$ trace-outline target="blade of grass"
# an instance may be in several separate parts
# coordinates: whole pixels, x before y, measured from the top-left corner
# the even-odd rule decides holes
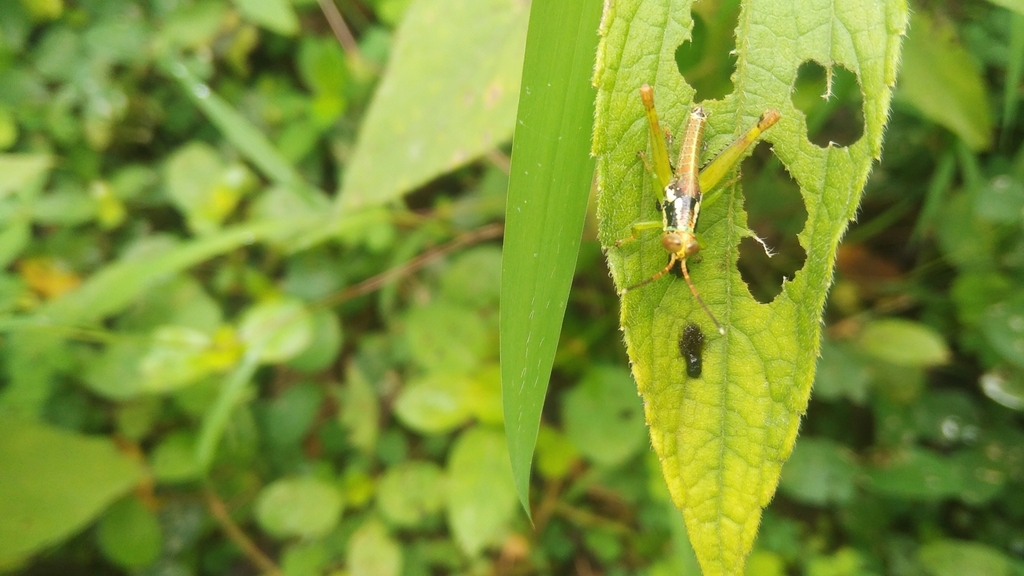
[[[505,426],[516,489],[523,506],[529,516],[529,478],[540,418],[577,257],[594,166],[589,154],[595,95],[590,83],[602,2],[598,0],[567,0],[558,2],[536,2],[532,4],[512,157],[502,268],[500,327],[502,386]]]
[[[247,386],[259,366],[259,348],[253,348],[248,351],[232,372],[226,379],[213,407],[204,415],[197,443],[195,456],[201,470],[206,474],[216,454],[217,448],[235,407],[241,403]]]
[[[272,238],[291,235],[311,227],[324,225],[326,218],[315,219],[299,218],[252,222],[226,228],[214,234],[186,242],[164,253],[149,257],[129,257],[108,265],[92,276],[76,289],[42,307],[32,316],[41,326],[53,322],[69,326],[86,325],[102,320],[106,316],[120,312],[148,287],[183,270],[226,252]]]
[[[164,61],[161,68],[176,80],[182,87],[186,94],[193,102],[221,132],[228,141],[265,176],[276,184],[292,190],[311,206],[321,208],[328,206],[326,198],[300,176],[294,168],[276,149],[267,137],[191,72],[183,63],[174,61]]]
[[[1003,117],[1000,141],[1001,147],[1006,148],[1011,126],[1015,123],[1019,103],[1018,90],[1024,68],[1024,14],[1015,13],[1011,14],[1009,60],[1006,73],[1003,102]]]

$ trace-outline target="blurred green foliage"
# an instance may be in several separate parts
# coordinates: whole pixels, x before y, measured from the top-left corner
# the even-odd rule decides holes
[[[357,43],[341,47],[316,1],[14,0],[0,3],[0,429],[0,572],[178,575],[242,573],[387,575],[524,573],[697,574],[696,563],[647,441],[617,326],[617,304],[592,226],[584,239],[537,449],[532,528],[518,509],[503,437],[496,336],[501,249],[495,244],[507,180],[499,147],[485,161],[433,149],[438,162],[407,173],[403,161],[376,167],[402,189],[357,211],[342,210],[336,194],[360,148],[362,120],[375,105],[378,79],[414,92],[424,77],[444,80],[462,61],[426,58],[436,69],[396,66],[405,75],[386,80],[392,47],[403,42],[422,51],[451,49],[420,22],[407,27],[402,15],[433,9],[443,18],[463,18],[451,0],[336,2]],[[859,218],[841,251],[812,402],[776,498],[765,513],[748,574],[869,575],[1024,574],[1024,426],[1024,122],[1021,117],[1024,16],[1014,2],[923,3],[906,43],[916,69],[898,91],[882,163],[873,172]],[[785,250],[802,225],[799,200],[752,212],[751,227],[782,251],[778,260],[739,259],[752,290],[769,300],[783,276],[800,267],[801,255]],[[847,143],[861,121],[855,78],[829,101],[809,96],[803,109],[819,128],[811,141]],[[716,60],[734,22],[704,17],[708,49],[679,56],[713,93],[732,69]],[[743,169],[749,199],[793,186],[762,149]],[[507,139],[513,118],[480,114],[459,127],[479,143],[481,130]],[[520,2],[494,2],[494,18],[470,20],[494,35],[518,15]],[[391,134],[397,152],[431,133]],[[811,69],[797,89],[824,92]],[[460,83],[461,91],[486,89],[488,76]],[[401,107],[386,110],[380,122],[403,123]]]

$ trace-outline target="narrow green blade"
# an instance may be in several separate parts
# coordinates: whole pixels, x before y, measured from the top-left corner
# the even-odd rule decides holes
[[[280,154],[266,136],[261,132],[228,103],[188,70],[184,63],[166,59],[162,64],[163,68],[180,84],[186,94],[192,101],[221,132],[230,143],[263,174],[277,185],[286,187],[296,193],[312,207],[326,207],[326,198],[302,178],[287,159]]]
[[[515,135],[507,205],[502,274],[500,328],[504,418],[514,478],[520,500],[529,515],[529,477],[540,418],[577,257],[594,166],[589,154],[595,95],[590,83],[601,8],[601,0],[567,0],[558,2],[538,1],[532,5]]]

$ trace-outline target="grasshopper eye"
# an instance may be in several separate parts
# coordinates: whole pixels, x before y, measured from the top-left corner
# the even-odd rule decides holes
[[[662,244],[666,251],[674,254],[678,254],[684,248],[685,244],[681,234],[677,232],[665,232],[662,237]]]

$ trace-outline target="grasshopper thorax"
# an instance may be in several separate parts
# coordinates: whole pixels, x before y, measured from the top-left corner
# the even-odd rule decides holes
[[[661,242],[665,250],[673,254],[681,260],[699,253],[700,247],[695,235],[691,232],[679,230],[669,230],[664,232]]]

